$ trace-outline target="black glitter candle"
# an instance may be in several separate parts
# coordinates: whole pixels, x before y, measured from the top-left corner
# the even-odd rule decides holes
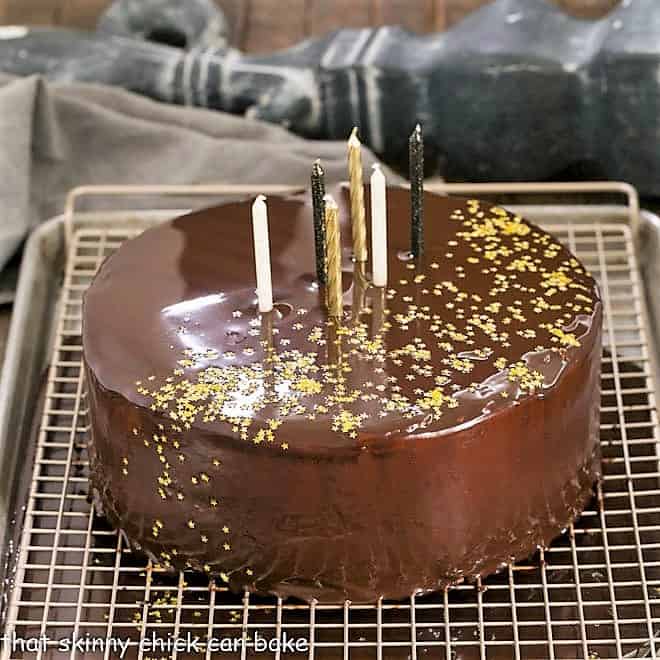
[[[424,243],[424,207],[423,203],[424,185],[424,146],[421,126],[417,124],[409,139],[409,171],[411,190],[411,253],[415,258],[419,258],[423,255]]]
[[[316,273],[318,284],[325,285],[327,280],[326,271],[325,242],[325,205],[324,198],[325,194],[324,171],[319,160],[317,160],[312,167],[311,181],[311,185],[313,208],[313,217],[315,241]]]

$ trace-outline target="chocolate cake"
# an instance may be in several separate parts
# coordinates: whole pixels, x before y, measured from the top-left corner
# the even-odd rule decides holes
[[[388,188],[389,284],[375,289],[351,260],[348,193],[337,190],[342,228],[344,315],[339,322],[326,317],[324,291],[315,284],[313,214],[308,196],[268,199],[274,311],[261,318],[257,310],[249,200],[200,211],[150,229],[124,245],[103,264],[85,296],[83,340],[92,429],[89,441],[92,489],[100,511],[138,547],[163,566],[207,571],[233,589],[326,602],[398,599],[488,574],[545,546],[581,513],[599,476],[599,394],[601,343],[601,304],[597,286],[578,261],[551,236],[525,220],[490,203],[425,194],[425,253],[419,262],[409,258],[409,192]]]

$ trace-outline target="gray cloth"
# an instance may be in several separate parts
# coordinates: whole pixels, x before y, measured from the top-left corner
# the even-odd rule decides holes
[[[319,156],[322,160],[328,183],[347,179],[346,143],[310,141],[297,137],[277,126],[214,111],[165,105],[116,88],[84,84],[50,84],[37,77],[15,78],[0,74],[0,270],[4,267],[27,234],[36,224],[62,212],[67,191],[82,184],[127,184],[266,183],[308,186],[312,163]],[[365,149],[365,174],[376,159]]]

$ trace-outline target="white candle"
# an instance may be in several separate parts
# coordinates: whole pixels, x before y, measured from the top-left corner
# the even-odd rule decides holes
[[[252,220],[257,288],[258,306],[261,313],[272,312],[273,306],[269,239],[266,199],[263,195],[259,195],[255,200],[252,207]]]
[[[385,177],[378,164],[374,164],[370,181],[371,203],[372,249],[372,281],[375,286],[384,287],[387,283],[388,262],[387,257],[387,221],[386,198],[386,182]]]

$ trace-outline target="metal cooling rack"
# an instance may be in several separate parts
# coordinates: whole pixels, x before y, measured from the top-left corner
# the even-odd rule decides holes
[[[629,214],[636,218],[635,205],[598,214],[584,206],[558,211],[538,206],[532,215],[571,249],[600,281],[605,303],[601,425],[605,477],[596,497],[577,523],[547,549],[489,579],[400,603],[380,602],[376,605],[310,606],[272,598],[236,597],[199,574],[169,575],[128,549],[123,538],[98,517],[87,499],[87,462],[85,438],[89,426],[81,363],[81,297],[103,259],[144,228],[144,222],[121,228],[82,223],[71,228],[69,252],[35,461],[6,632],[24,639],[47,635],[52,639],[89,635],[100,639],[131,638],[128,658],[192,657],[190,653],[149,653],[138,646],[154,634],[165,640],[167,635],[249,640],[254,635],[305,638],[311,647],[302,657],[357,659],[440,658],[451,659],[656,658],[660,650],[660,570],[660,482],[658,428],[650,346]],[[0,658],[117,658],[110,648],[98,653],[62,653],[53,641],[46,650],[24,653],[5,647]],[[218,653],[212,657],[245,658],[256,656],[247,644],[235,653]],[[481,187],[447,186],[461,192],[498,192]],[[560,186],[561,191],[593,190],[593,186]],[[255,657],[292,657],[276,652]]]

